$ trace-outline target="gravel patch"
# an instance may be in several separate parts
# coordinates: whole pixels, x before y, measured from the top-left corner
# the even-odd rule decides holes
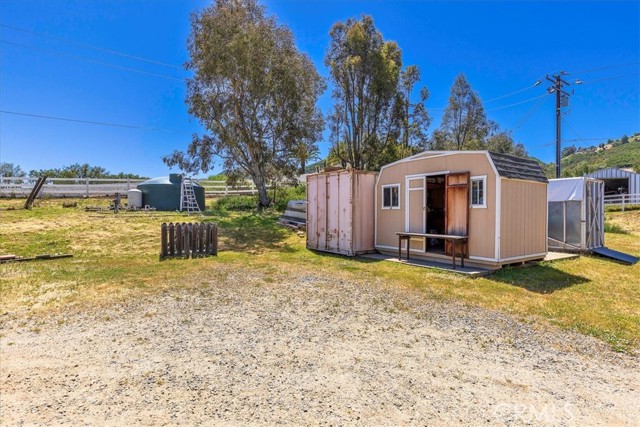
[[[96,311],[53,316],[44,322],[26,321],[11,315],[2,316],[0,347],[0,425],[390,425],[639,425],[640,363],[636,357],[612,352],[606,345],[590,337],[519,321],[494,311],[429,300],[419,292],[385,288],[381,283],[357,283],[312,275],[266,282],[258,273],[227,270],[224,278],[197,289],[180,289]]]

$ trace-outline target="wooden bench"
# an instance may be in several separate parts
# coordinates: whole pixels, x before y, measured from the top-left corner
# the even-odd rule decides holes
[[[412,237],[418,237],[427,239],[431,238],[440,239],[451,242],[453,247],[452,250],[452,266],[454,270],[456,267],[456,256],[458,243],[462,243],[462,251],[460,257],[460,263],[461,267],[464,267],[464,259],[466,255],[466,246],[465,244],[468,240],[468,236],[447,235],[443,234],[424,233],[402,232],[395,232],[398,236],[399,240],[398,252],[400,261],[402,258],[402,241],[407,240],[407,252],[406,259],[409,260],[410,246],[410,241]],[[428,248],[428,241],[427,246]]]

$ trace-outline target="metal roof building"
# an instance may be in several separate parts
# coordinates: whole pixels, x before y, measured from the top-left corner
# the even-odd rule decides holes
[[[591,178],[602,179],[605,183],[605,194],[619,194],[621,188],[623,193],[630,194],[640,194],[640,174],[628,170],[613,168],[606,168],[587,175],[586,176]]]

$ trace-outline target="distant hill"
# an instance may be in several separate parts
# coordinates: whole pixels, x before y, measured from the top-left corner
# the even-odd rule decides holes
[[[584,148],[580,148],[573,146],[563,148],[562,167],[562,175],[567,177],[580,176],[599,170],[610,167],[617,168],[631,168],[637,172],[640,172],[640,131],[629,137],[625,137],[595,146]],[[546,164],[542,163],[546,173],[549,178],[555,178],[555,162]]]

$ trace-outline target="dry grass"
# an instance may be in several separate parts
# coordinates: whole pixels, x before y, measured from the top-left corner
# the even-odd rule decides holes
[[[473,279],[449,273],[372,260],[354,259],[309,251],[304,248],[304,237],[275,225],[275,213],[229,213],[222,211],[208,212],[203,220],[217,222],[221,228],[221,251],[219,256],[205,259],[158,261],[159,228],[162,222],[189,220],[176,213],[141,213],[97,214],[84,211],[83,206],[98,204],[96,200],[80,200],[76,209],[62,209],[62,200],[47,200],[31,211],[4,209],[10,206],[19,206],[22,201],[0,200],[0,254],[9,253],[25,256],[43,253],[74,253],[73,259],[0,265],[0,310],[15,316],[37,316],[59,310],[86,310],[179,287],[198,289],[202,283],[214,281],[234,269],[253,271],[258,279],[246,285],[255,286],[270,283],[282,276],[304,275],[310,271],[350,281],[368,281],[415,291],[437,300],[451,300],[506,312],[530,321],[548,323],[579,331],[601,338],[618,350],[635,352],[640,346],[640,265],[629,267],[592,256],[523,268],[508,268],[487,278]],[[623,225],[632,234],[607,234],[606,241],[609,247],[640,256],[640,211],[607,213],[607,220]]]

